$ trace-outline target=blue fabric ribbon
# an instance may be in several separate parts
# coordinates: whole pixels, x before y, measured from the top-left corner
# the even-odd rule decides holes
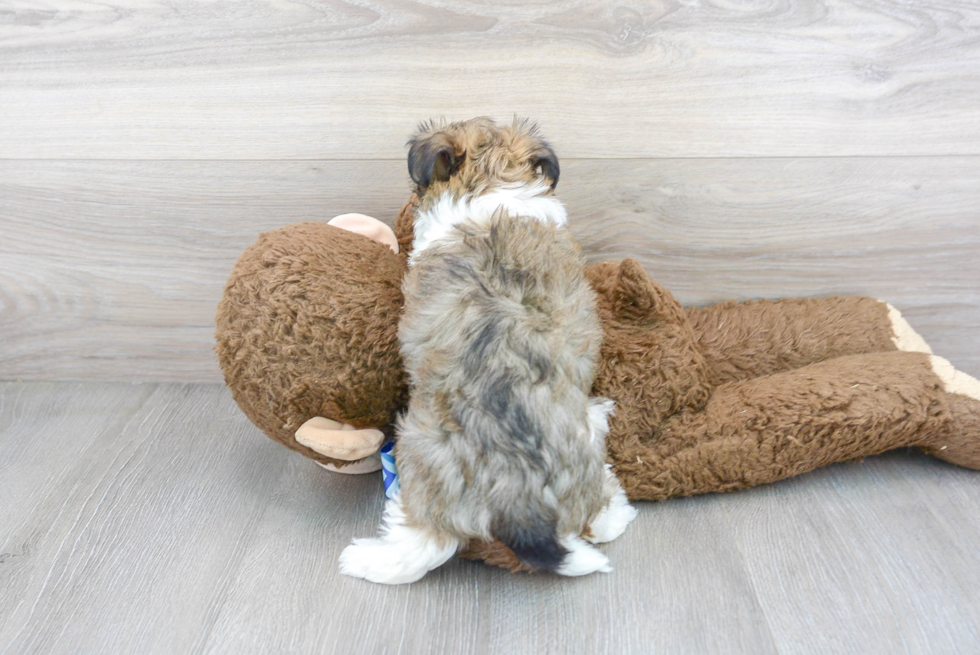
[[[399,493],[400,488],[394,454],[394,441],[389,441],[380,450],[382,469],[384,493],[387,498],[392,498]]]

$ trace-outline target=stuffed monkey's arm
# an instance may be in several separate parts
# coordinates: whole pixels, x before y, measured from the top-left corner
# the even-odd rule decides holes
[[[614,420],[607,444],[614,468],[630,499],[664,500],[671,497],[732,490],[772,482],[836,462],[868,456],[903,446],[916,446],[957,465],[980,470],[980,381],[953,369],[946,360],[921,353],[891,352],[843,357],[784,373],[718,386],[703,411],[679,413],[666,420],[657,439],[643,440],[622,432],[629,426],[617,426]]]
[[[749,301],[742,303],[728,301],[702,308],[682,309],[672,295],[648,276],[636,261],[625,259],[620,263],[606,262],[589,265],[585,270],[593,287],[608,304],[619,322],[636,323],[687,322],[715,380],[721,383],[748,379],[790,370],[839,356],[899,350],[932,353],[927,344],[909,325],[897,310],[885,302],[863,297],[843,297]]]
[[[743,380],[794,369],[839,356],[900,350],[931,353],[929,347],[892,306],[884,302],[864,297],[833,297],[813,299],[787,299],[774,301],[724,302],[706,307],[686,310],[696,337],[712,371],[720,382]]]

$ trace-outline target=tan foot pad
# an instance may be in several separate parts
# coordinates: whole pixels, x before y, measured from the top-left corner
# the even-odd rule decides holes
[[[891,322],[893,334],[892,340],[898,350],[909,352],[920,352],[932,354],[932,349],[925,341],[909,324],[902,316],[900,312],[890,304],[886,303],[888,310],[888,315]]]
[[[964,395],[980,401],[980,380],[955,369],[948,360],[937,356],[932,356],[930,360],[934,372],[942,381],[947,392]]]

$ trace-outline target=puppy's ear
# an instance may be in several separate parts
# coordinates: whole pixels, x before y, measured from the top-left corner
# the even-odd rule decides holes
[[[558,159],[551,147],[546,144],[543,144],[533,163],[534,170],[539,171],[544,178],[550,181],[550,185],[553,191],[559,181],[560,169]]]
[[[445,134],[418,135],[409,141],[410,147],[408,157],[408,165],[410,176],[420,190],[424,190],[432,181],[446,181],[458,170],[460,161],[456,154],[452,143],[446,135]]]

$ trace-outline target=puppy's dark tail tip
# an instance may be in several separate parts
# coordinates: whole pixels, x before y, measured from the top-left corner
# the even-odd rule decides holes
[[[521,562],[533,569],[542,569],[554,572],[558,570],[562,565],[569,552],[559,541],[555,524],[539,524],[531,526],[519,526],[515,525],[501,526],[494,531],[494,536],[509,548]]]

